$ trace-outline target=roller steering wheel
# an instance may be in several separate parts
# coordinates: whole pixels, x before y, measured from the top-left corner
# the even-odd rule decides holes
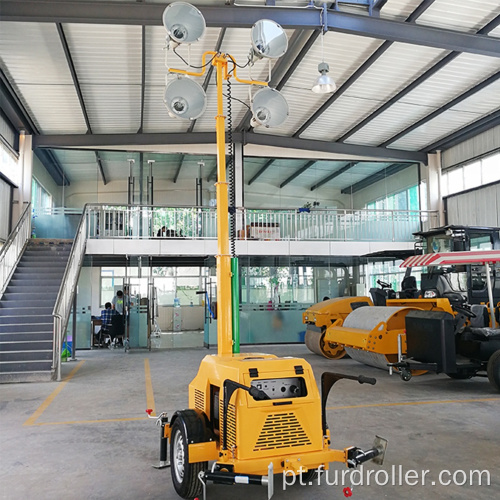
[[[383,288],[391,288],[391,285],[388,283],[384,282],[380,280],[377,280],[377,284],[379,285]]]

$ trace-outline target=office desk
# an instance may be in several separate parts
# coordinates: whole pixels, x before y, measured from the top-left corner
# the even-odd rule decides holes
[[[96,331],[96,327],[99,327],[99,330],[102,324],[102,320],[98,317],[92,317],[91,320],[90,341],[90,346],[93,347],[94,345],[94,335],[100,330]]]

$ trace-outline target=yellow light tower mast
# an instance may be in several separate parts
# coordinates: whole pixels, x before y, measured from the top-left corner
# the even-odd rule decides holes
[[[203,75],[207,66],[206,61],[207,57],[212,56],[211,63],[216,68],[217,105],[216,126],[217,166],[216,198],[217,202],[217,230],[218,252],[216,256],[217,290],[217,330],[218,356],[231,355],[233,351],[233,343],[231,285],[231,258],[229,246],[228,205],[228,184],[226,180],[226,167],[225,118],[223,104],[223,81],[228,81],[232,76],[238,83],[267,87],[268,83],[263,81],[242,79],[237,77],[236,62],[231,55],[207,50],[202,56],[202,64],[203,70],[199,72],[170,68],[169,72],[190,76],[198,77]],[[228,61],[233,62],[233,70],[228,71]]]

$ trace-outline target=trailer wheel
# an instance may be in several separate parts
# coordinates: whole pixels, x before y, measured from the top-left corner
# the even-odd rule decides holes
[[[498,391],[500,391],[500,350],[493,353],[488,362],[487,367],[487,372],[488,378],[492,386]]]
[[[178,495],[185,499],[191,499],[202,494],[202,485],[198,478],[198,474],[202,471],[207,469],[207,462],[189,463],[189,458],[188,443],[200,442],[198,419],[195,412],[191,410],[186,410],[180,413],[172,424],[170,440],[171,474],[174,487]]]

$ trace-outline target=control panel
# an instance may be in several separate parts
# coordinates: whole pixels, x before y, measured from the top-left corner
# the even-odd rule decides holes
[[[307,395],[306,385],[304,379],[301,377],[292,377],[290,378],[274,379],[256,380],[252,380],[251,385],[266,393],[270,399],[279,399],[303,397]]]

